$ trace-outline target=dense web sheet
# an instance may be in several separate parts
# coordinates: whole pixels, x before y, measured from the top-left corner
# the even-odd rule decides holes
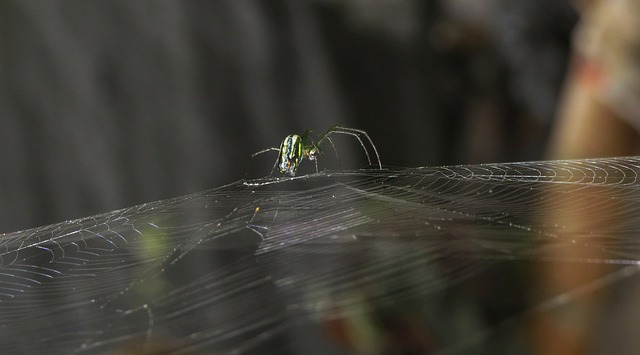
[[[181,353],[303,353],[388,352],[390,346],[420,346],[421,350],[452,352],[503,345],[518,348],[518,340],[512,333],[535,313],[574,302],[585,294],[609,288],[636,277],[640,260],[639,226],[640,218],[640,158],[627,158],[426,168],[326,172],[292,178],[269,178],[238,182],[209,191],[0,236],[0,341],[3,353],[80,353],[162,351]],[[583,283],[552,294],[534,291],[536,270],[557,261],[585,267],[606,265],[606,270]],[[390,329],[402,329],[400,337]]]

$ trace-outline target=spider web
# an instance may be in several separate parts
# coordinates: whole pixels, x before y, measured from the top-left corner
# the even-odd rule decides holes
[[[609,288],[636,277],[640,255],[639,233],[640,209],[640,157],[425,168],[325,172],[297,177],[245,180],[204,192],[0,236],[0,341],[3,353],[99,353],[157,351],[176,353],[302,353],[385,352],[380,334],[393,334],[393,329],[419,329],[423,350],[450,352],[523,346],[512,334],[536,312],[576,302],[582,295]],[[587,268],[606,264],[606,273],[551,295],[533,291],[536,270],[553,262],[565,262]]]

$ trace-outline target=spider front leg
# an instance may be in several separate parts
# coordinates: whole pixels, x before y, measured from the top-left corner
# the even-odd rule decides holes
[[[369,136],[365,131],[357,129],[339,126],[333,126],[322,135],[316,144],[317,146],[325,139],[329,140],[333,146],[333,144],[328,136],[332,134],[337,133],[344,134],[354,136],[358,141],[362,147],[365,152],[369,165],[373,165],[370,156],[369,152],[362,140],[360,136],[365,136],[369,143],[373,148],[377,160],[377,164],[381,170],[382,168],[380,158],[375,145]]]

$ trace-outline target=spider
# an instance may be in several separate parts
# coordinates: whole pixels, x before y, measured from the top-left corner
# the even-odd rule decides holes
[[[335,133],[350,135],[355,137],[359,142],[366,154],[369,164],[372,165],[369,153],[361,138],[362,135],[367,139],[373,148],[377,160],[377,164],[382,170],[380,159],[376,148],[371,139],[365,131],[357,129],[339,126],[333,126],[320,136],[317,142],[310,141],[310,137],[311,130],[307,130],[302,135],[292,134],[285,137],[279,148],[271,147],[252,154],[252,157],[270,151],[279,151],[278,156],[271,173],[277,166],[280,172],[285,175],[294,176],[300,164],[304,158],[315,161],[317,170],[317,159],[321,151],[319,146],[325,139],[330,143],[337,155],[337,151],[332,141],[329,136]]]

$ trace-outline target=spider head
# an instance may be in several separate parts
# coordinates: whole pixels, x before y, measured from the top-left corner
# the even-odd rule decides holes
[[[316,160],[319,156],[321,152],[319,148],[315,145],[313,145],[313,146],[309,151],[308,149],[307,155],[310,161],[311,160]]]
[[[294,175],[303,157],[303,145],[302,138],[298,135],[288,135],[283,141],[280,146],[277,164],[280,173],[292,176]]]

